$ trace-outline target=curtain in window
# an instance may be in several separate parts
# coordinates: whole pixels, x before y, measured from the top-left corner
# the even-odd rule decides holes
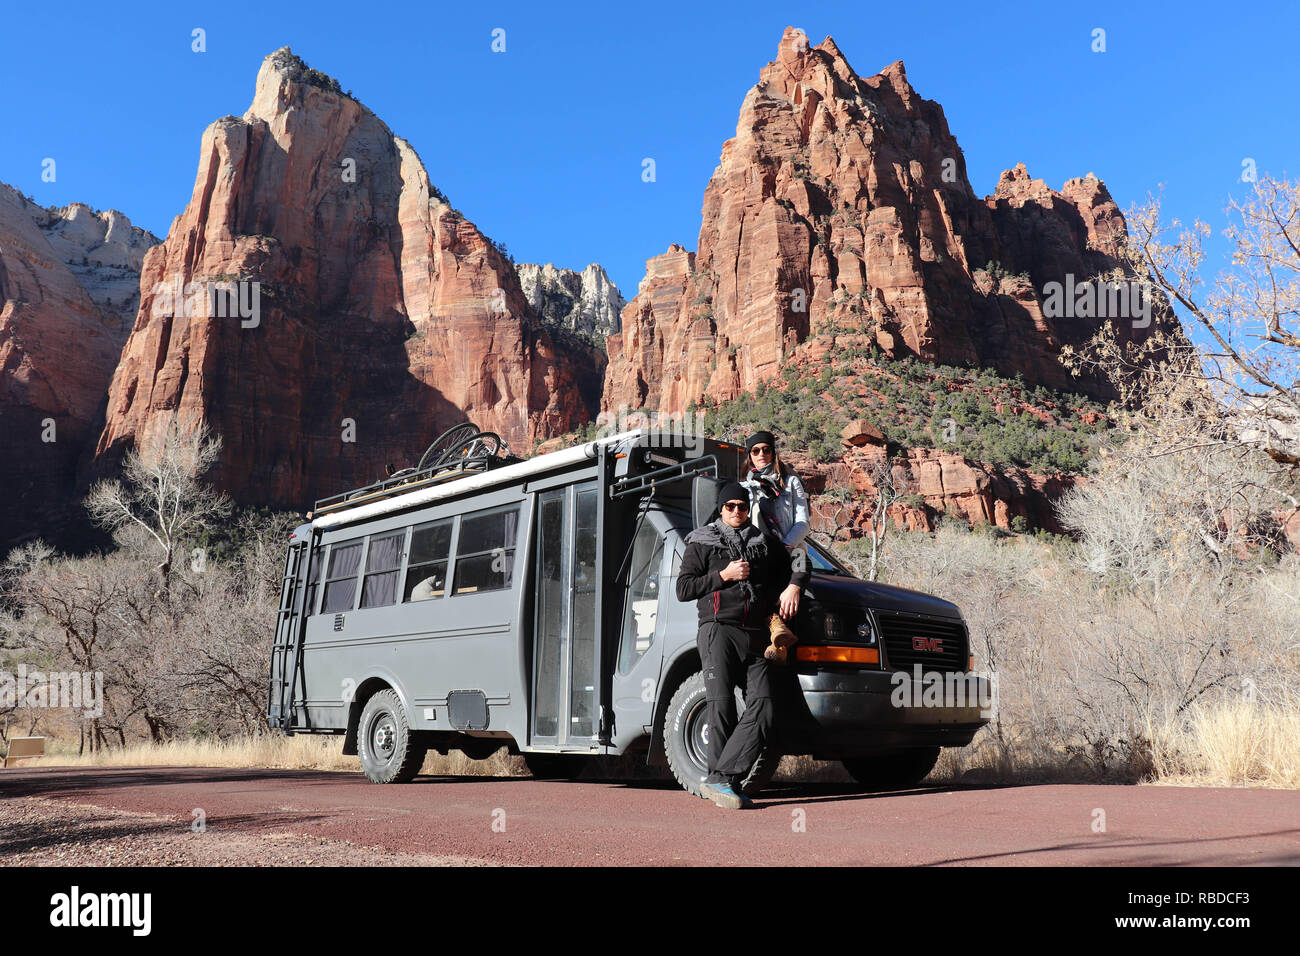
[[[400,565],[401,553],[401,547],[404,540],[404,535],[394,535],[388,537],[372,539],[367,558],[367,571],[385,571],[395,569]]]
[[[352,609],[356,586],[356,575],[360,565],[361,547],[360,541],[348,545],[331,549],[322,612],[332,612]]]
[[[395,604],[398,578],[396,570],[367,576],[364,582],[361,607],[377,607]]]
[[[334,548],[331,553],[327,578],[331,580],[356,575],[360,561],[361,545],[359,542],[354,544]]]

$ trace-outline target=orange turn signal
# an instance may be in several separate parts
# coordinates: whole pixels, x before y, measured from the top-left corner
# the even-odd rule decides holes
[[[795,648],[796,659],[801,661],[833,663],[879,664],[879,650],[875,648],[836,646],[800,645]]]
[[[974,666],[973,661],[974,661],[973,654],[968,656],[968,672],[974,670]]]

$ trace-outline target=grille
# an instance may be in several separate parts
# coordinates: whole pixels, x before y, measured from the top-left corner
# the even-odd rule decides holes
[[[960,622],[938,618],[927,618],[889,612],[875,612],[882,634],[887,670],[911,670],[913,665],[920,664],[923,670],[944,672],[964,671],[968,662],[967,639],[964,627]],[[934,646],[931,642],[937,642],[941,650],[927,649]]]

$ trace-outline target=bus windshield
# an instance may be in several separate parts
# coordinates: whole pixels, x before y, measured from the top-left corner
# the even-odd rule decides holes
[[[805,538],[804,544],[807,549],[810,564],[813,570],[838,575],[853,576],[851,572],[828,552],[809,538]]]

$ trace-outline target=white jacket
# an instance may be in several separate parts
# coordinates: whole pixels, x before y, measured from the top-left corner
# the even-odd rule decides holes
[[[808,496],[805,488],[797,475],[790,473],[785,477],[785,488],[770,506],[780,530],[783,542],[788,549],[800,546],[810,530]],[[752,477],[741,482],[749,489],[751,501],[751,522],[765,531],[760,514],[761,503],[768,495]]]

